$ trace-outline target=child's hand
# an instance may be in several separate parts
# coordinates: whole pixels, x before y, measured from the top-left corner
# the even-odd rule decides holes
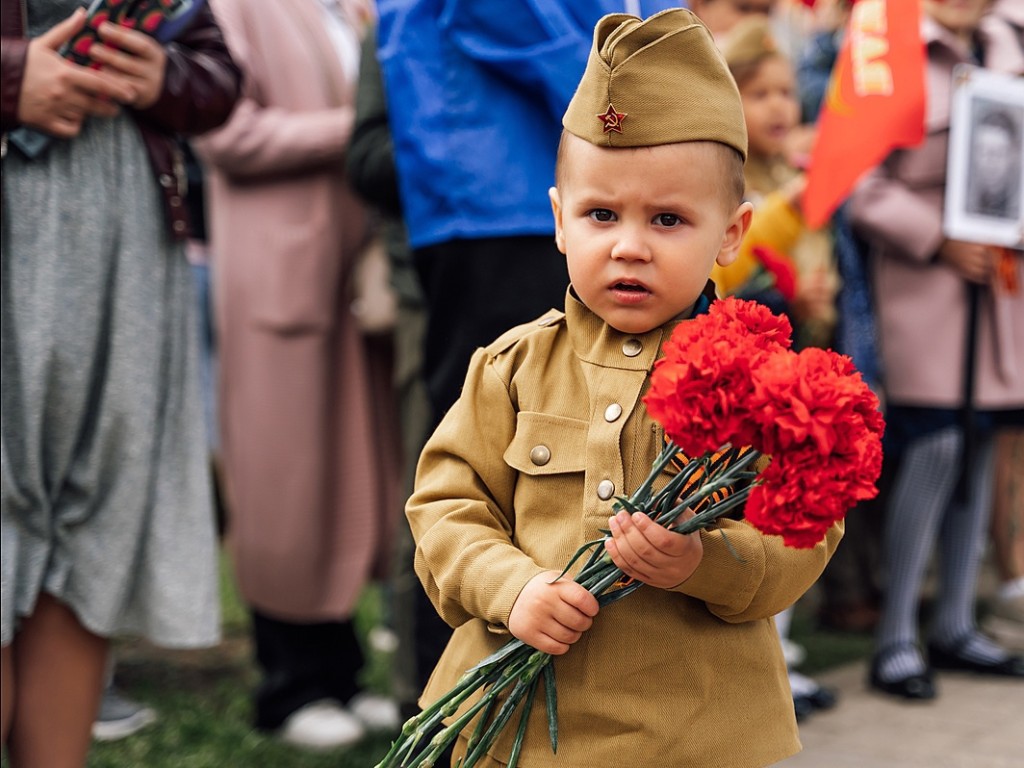
[[[625,510],[608,519],[612,537],[604,544],[614,563],[627,575],[652,586],[665,589],[677,586],[691,576],[702,559],[703,549],[699,535],[685,535],[673,532],[654,522],[642,513],[629,514]]]
[[[136,94],[134,100],[127,105],[142,110],[154,104],[162,92],[166,66],[166,53],[162,45],[149,35],[117,24],[106,22],[100,25],[98,32],[106,45],[93,45],[88,54],[95,62],[102,65],[103,70],[120,76],[132,86]]]
[[[571,580],[561,579],[554,581],[559,575],[557,571],[549,571],[537,575],[527,583],[513,605],[508,622],[509,631],[517,638],[540,651],[554,655],[564,654],[591,626],[600,606],[596,599],[582,586]]]

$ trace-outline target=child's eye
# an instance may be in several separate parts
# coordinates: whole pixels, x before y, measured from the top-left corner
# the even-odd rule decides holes
[[[679,216],[669,213],[662,213],[655,216],[654,223],[660,226],[671,228],[680,224],[681,220]]]
[[[607,209],[595,209],[588,211],[587,216],[592,219],[599,222],[610,222],[615,220],[615,214],[611,211]]]

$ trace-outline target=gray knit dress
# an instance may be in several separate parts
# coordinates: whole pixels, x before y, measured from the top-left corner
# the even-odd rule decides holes
[[[69,605],[86,628],[102,637],[134,633],[166,647],[193,647],[214,644],[219,638],[216,543],[200,392],[191,275],[181,247],[168,237],[159,190],[137,127],[127,113],[113,119],[90,119],[76,140],[54,142],[44,157],[28,162],[13,148],[3,161],[2,271],[0,275],[0,390],[2,553],[2,644],[10,644],[23,617],[31,614],[42,591]],[[35,36],[73,12],[76,0],[31,0],[28,4],[29,35]]]

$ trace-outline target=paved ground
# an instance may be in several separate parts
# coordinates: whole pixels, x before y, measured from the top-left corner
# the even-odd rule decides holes
[[[1024,768],[1024,681],[1001,679],[958,673],[942,673],[937,679],[939,697],[929,703],[903,703],[895,698],[871,692],[865,685],[866,663],[857,663],[817,676],[821,682],[836,687],[840,693],[839,705],[831,711],[817,713],[801,725],[802,753],[778,764],[775,768]]]

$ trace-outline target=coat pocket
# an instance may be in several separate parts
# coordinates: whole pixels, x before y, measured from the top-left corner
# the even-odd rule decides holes
[[[281,333],[326,331],[337,321],[342,297],[342,253],[338,243],[325,231],[311,224],[306,227],[280,227],[267,232],[266,250],[253,260],[253,272],[250,277],[252,317],[254,323],[264,328]]]
[[[552,475],[585,471],[588,422],[571,418],[534,412],[518,412],[515,434],[503,457],[509,466],[524,474],[532,476]]]

